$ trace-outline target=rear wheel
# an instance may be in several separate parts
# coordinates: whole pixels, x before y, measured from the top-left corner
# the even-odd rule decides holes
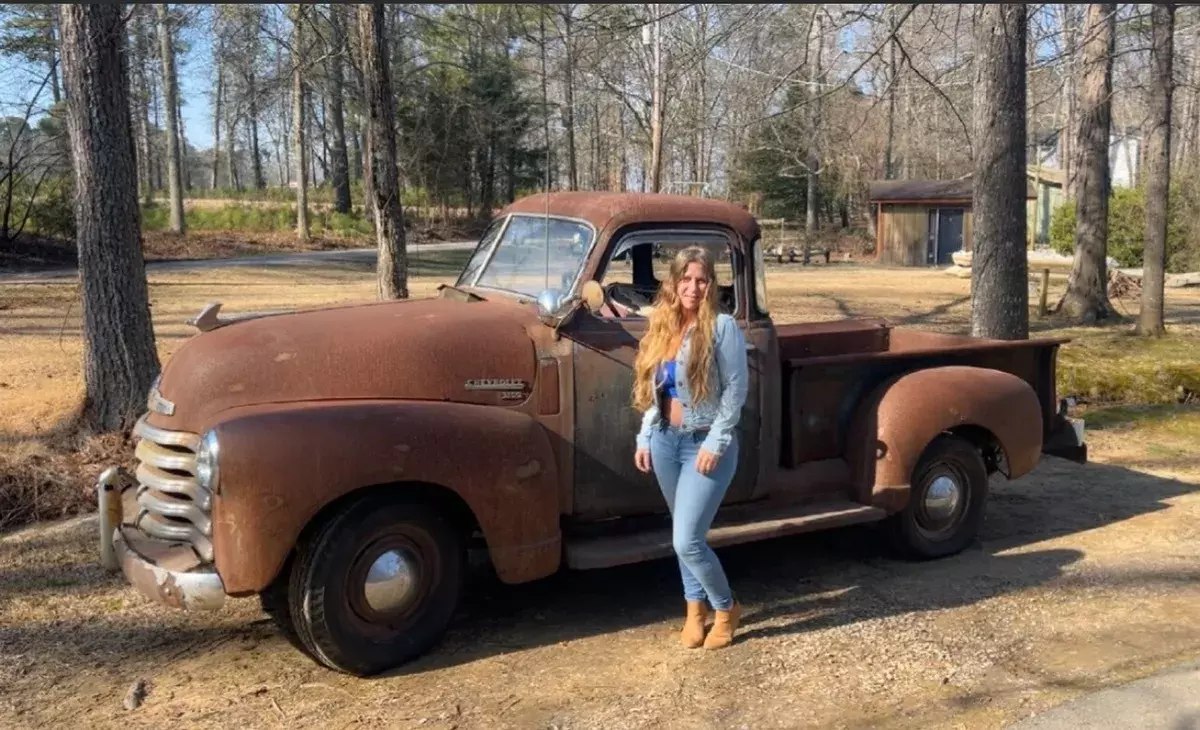
[[[323,525],[300,548],[291,573],[288,593],[290,614],[300,639],[313,657],[330,668],[366,677],[400,665],[424,653],[441,637],[458,603],[462,585],[464,553],[461,535],[445,517],[428,505],[369,497],[348,506]]]
[[[945,557],[962,551],[975,537],[981,522],[988,489],[987,469],[980,453],[971,443],[959,437],[946,434],[933,439],[922,455],[911,477],[909,501],[905,509],[890,518],[888,526],[892,542],[900,552],[913,559],[931,559]]]

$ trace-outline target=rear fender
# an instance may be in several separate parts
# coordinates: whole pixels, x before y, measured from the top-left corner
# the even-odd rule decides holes
[[[457,493],[472,512],[484,536],[498,576],[505,582],[517,583],[549,575],[558,569],[561,556],[557,472],[548,438],[541,426],[524,414],[496,407],[440,402],[388,401],[358,401],[293,404],[226,412],[216,428],[221,446],[219,488],[214,503],[214,542],[216,566],[230,594],[241,595],[263,590],[275,577],[306,526],[330,503],[361,488],[393,484],[398,493],[408,484],[438,485]]]
[[[1003,452],[1010,479],[1027,474],[1038,462],[1042,443],[1042,409],[1035,391],[1024,380],[1003,371],[965,366],[945,366],[914,371],[889,380],[876,388],[859,407],[850,430],[847,451],[858,501],[895,513],[907,506],[911,476],[924,449],[938,434],[966,427],[978,434],[981,428],[994,438]]]

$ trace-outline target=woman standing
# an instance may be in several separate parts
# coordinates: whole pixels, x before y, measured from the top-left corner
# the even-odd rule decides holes
[[[694,245],[677,253],[660,288],[635,360],[633,406],[644,413],[635,456],[636,467],[645,474],[653,469],[672,516],[673,545],[679,564],[687,610],[681,641],[687,647],[723,648],[732,642],[741,613],[719,560],[706,541],[707,532],[735,472],[738,460],[738,440],[735,431],[747,393],[747,358],[744,338],[732,317],[718,312],[715,268],[708,250]],[[716,613],[712,629],[705,635],[710,603]]]

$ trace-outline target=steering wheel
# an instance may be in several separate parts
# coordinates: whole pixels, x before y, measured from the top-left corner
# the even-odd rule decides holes
[[[606,302],[615,311],[619,312],[619,316],[625,317],[644,308],[652,306],[653,302],[635,289],[620,283],[614,282],[604,288]]]

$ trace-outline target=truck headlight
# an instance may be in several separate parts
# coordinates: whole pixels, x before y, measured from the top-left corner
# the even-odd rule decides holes
[[[210,492],[215,494],[219,485],[219,455],[220,451],[218,439],[215,430],[209,430],[202,438],[196,456],[196,476],[198,484]]]

